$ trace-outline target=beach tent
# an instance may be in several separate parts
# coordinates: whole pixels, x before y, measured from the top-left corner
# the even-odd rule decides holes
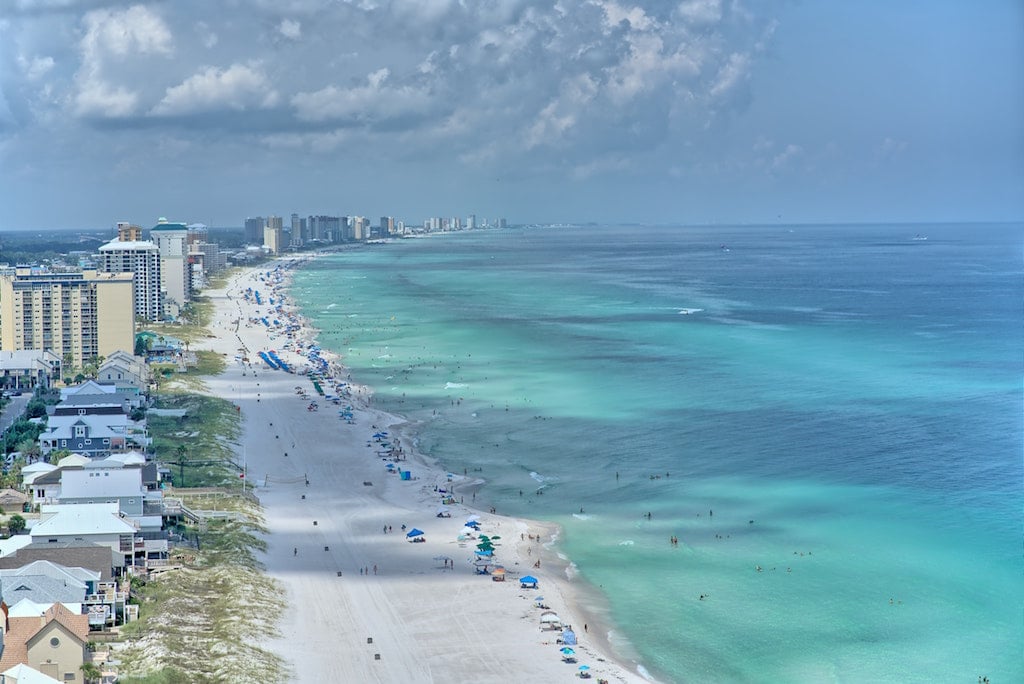
[[[565,629],[562,633],[562,643],[568,646],[577,645],[577,639],[576,635],[574,631],[570,629]]]
[[[561,620],[557,614],[549,611],[541,614],[540,619],[541,627],[545,629],[561,629]]]
[[[538,579],[530,575],[520,578],[521,588],[537,588]]]
[[[407,533],[407,538],[412,538],[425,535],[425,533],[417,528],[414,528]]]

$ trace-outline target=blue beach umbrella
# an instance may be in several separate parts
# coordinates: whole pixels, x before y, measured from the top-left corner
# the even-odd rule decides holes
[[[578,667],[581,672],[585,672],[589,670],[591,668],[587,665],[582,665]]]
[[[560,649],[560,652],[565,655],[570,655],[575,654],[575,650],[567,646]]]

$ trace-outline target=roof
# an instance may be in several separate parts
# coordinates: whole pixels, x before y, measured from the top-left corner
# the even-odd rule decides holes
[[[99,247],[99,252],[112,251],[147,250],[157,250],[157,245],[151,241],[120,241],[115,239]]]
[[[84,582],[75,582],[73,578],[66,580],[61,580],[41,575],[18,576],[12,577],[0,575],[0,593],[2,600],[9,605],[14,604],[23,599],[28,599],[38,603],[50,604],[57,603],[80,603],[84,601],[87,588]],[[14,571],[7,570],[2,572],[9,573]]]
[[[58,461],[58,468],[62,468],[76,466],[83,466],[91,461],[89,457],[79,454],[73,453],[63,458]]]
[[[73,395],[84,394],[112,394],[116,392],[116,386],[108,384],[100,384],[93,380],[88,380],[78,385],[61,389],[60,392],[62,401],[68,397]]]
[[[22,473],[41,472],[48,472],[56,469],[57,466],[52,465],[43,461],[38,461],[22,467]]]
[[[134,534],[135,527],[122,519],[118,513],[118,503],[103,503],[99,504],[45,504],[41,506],[41,519],[30,531],[32,538],[64,536],[80,536],[90,534]]]
[[[16,568],[34,560],[50,560],[66,566],[72,566],[99,573],[101,580],[106,581],[112,577],[112,568],[123,566],[124,557],[108,546],[91,542],[54,542],[38,541],[23,546],[0,557],[0,568]],[[4,541],[19,540],[32,540],[28,535],[20,535]]]
[[[188,228],[186,224],[182,223],[160,222],[150,230],[152,231],[186,231],[187,233]]]
[[[81,582],[98,581],[100,573],[83,567],[70,567],[47,560],[39,559],[27,563],[18,568],[4,570],[0,568],[0,577],[16,576],[41,575],[66,581]]]
[[[11,679],[15,680],[19,684],[61,684],[61,682],[30,667],[26,664],[20,663],[0,673]]]

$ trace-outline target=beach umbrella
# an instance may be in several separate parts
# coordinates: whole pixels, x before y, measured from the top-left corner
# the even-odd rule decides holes
[[[417,528],[414,528],[408,532],[406,536],[409,538],[411,538],[424,535],[425,533]]]
[[[473,515],[469,516],[466,521],[473,522],[479,522],[480,518],[479,515]]]
[[[498,535],[494,535],[490,537],[490,540],[499,540],[502,538]]]
[[[538,597],[535,597],[535,601],[539,603],[544,601],[544,597],[540,596],[536,596]]]
[[[493,556],[493,550],[479,550],[474,553],[478,556],[485,557],[489,557]]]
[[[575,654],[575,650],[571,648],[566,646],[566,647],[561,648],[560,651],[563,655],[571,655]]]
[[[582,665],[578,668],[580,672],[585,672],[589,671],[590,667],[587,665]]]

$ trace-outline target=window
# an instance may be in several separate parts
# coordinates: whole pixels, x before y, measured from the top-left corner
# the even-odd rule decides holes
[[[52,637],[50,640],[50,645],[55,648],[60,646],[60,639],[57,637]]]

